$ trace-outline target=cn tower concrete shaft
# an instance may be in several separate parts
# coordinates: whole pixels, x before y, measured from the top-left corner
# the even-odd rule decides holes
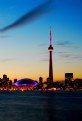
[[[51,80],[51,85],[53,85],[53,71],[52,58],[52,51],[50,51],[50,53],[49,57],[50,55],[49,60],[49,77]]]

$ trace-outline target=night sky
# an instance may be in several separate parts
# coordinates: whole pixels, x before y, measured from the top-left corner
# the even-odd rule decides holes
[[[64,74],[67,73],[74,73],[74,78],[82,78],[82,0],[0,0],[0,78],[1,76],[1,79],[3,74],[7,74],[10,79],[18,78],[19,79],[28,77],[37,80],[41,75],[45,81],[48,76],[49,70],[49,55],[48,51],[50,35],[50,25],[52,28],[52,38],[54,50],[53,53],[53,71],[54,81],[60,80],[64,80]]]

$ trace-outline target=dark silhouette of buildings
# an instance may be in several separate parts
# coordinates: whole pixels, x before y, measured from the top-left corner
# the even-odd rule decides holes
[[[8,76],[4,74],[3,77],[3,87],[7,87],[8,85],[9,78],[6,77]]]
[[[9,80],[9,79],[6,74],[4,74],[2,80],[0,77],[0,88],[7,89],[11,89],[12,84],[12,80]]]
[[[47,80],[47,88],[51,88],[53,83],[51,80],[52,79],[48,77]]]
[[[53,47],[52,46],[52,37],[51,26],[50,28],[50,45],[48,49],[49,53],[49,79],[51,83],[51,87],[53,87],[53,71],[52,58]]]
[[[78,78],[74,80],[74,89],[82,89],[82,79],[78,79]]]
[[[43,90],[51,90],[49,89],[56,90],[82,90],[82,79],[76,78],[77,79],[73,79],[73,73],[65,73],[65,81],[59,81],[53,82],[53,85],[51,84],[52,82],[50,78],[48,77],[46,81],[44,82],[42,77],[39,77],[39,83],[36,81],[33,82],[35,85],[33,89],[32,84],[30,88],[29,85],[30,83],[31,85],[31,80],[29,84],[28,83],[24,83],[27,81],[25,80],[24,82],[24,80],[20,80],[14,79],[14,81],[12,84],[12,80],[9,79],[5,73],[3,76],[3,78],[0,78],[0,90],[40,90],[38,89]],[[21,85],[17,82],[19,81],[20,83],[22,81],[23,83],[22,84],[24,85],[19,86]],[[14,84],[17,84],[15,87]],[[53,86],[53,88],[50,87]]]
[[[73,81],[73,73],[65,73],[65,86],[71,86]]]
[[[38,84],[39,89],[42,89],[43,87],[43,78],[41,77],[39,77],[39,86]]]
[[[0,87],[2,87],[2,79],[0,77]]]
[[[14,79],[14,83],[17,82],[17,79]]]

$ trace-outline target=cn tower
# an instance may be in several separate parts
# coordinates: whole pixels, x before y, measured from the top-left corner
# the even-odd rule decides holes
[[[50,46],[48,47],[49,55],[49,76],[51,87],[53,87],[53,70],[52,57],[53,48],[52,43],[52,35],[51,26],[50,29]]]

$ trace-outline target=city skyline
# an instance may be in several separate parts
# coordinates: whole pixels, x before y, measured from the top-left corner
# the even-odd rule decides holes
[[[49,45],[49,39],[50,39],[49,35],[50,29],[50,25],[52,28],[52,38],[54,50],[53,55],[53,80],[55,81],[60,80],[64,80],[64,74],[67,73],[74,73],[74,78],[82,78],[82,46],[81,48],[82,42],[82,34],[81,36],[82,30],[82,14],[81,16],[82,10],[82,1],[80,0],[73,0],[75,1],[67,0],[52,0],[53,4],[54,5],[47,6],[50,10],[52,6],[54,9],[49,12],[49,11],[44,10],[44,14],[33,20],[29,23],[21,26],[19,27],[13,28],[7,31],[1,32],[0,33],[0,76],[2,79],[2,75],[5,74],[13,80],[15,78],[19,79],[28,77],[29,78],[37,80],[40,78],[38,77],[43,77],[44,82],[48,76],[49,70],[49,54],[47,49]],[[47,2],[43,0],[42,1],[38,0],[35,1],[31,0],[20,0],[20,5],[18,0],[2,0],[4,1],[0,1],[0,30],[9,25],[10,25],[17,20],[26,13],[32,10],[38,6]]]

